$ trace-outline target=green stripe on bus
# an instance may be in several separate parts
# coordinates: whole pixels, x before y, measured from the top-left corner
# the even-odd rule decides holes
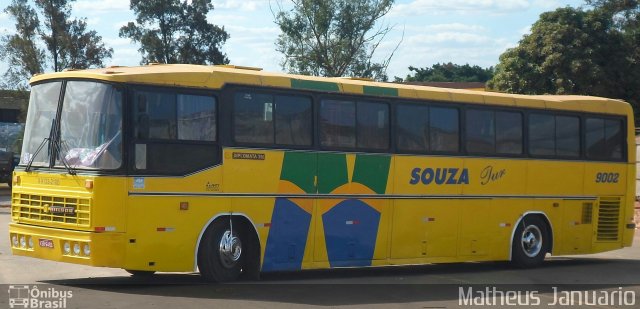
[[[287,152],[284,156],[282,170],[280,179],[289,181],[296,185],[307,193],[316,193],[314,181],[316,174],[316,154],[312,153],[298,152]]]
[[[339,92],[339,88],[338,84],[329,82],[324,82],[307,80],[291,79],[291,88],[301,89],[314,90],[326,91]]]
[[[398,96],[398,89],[392,88],[381,87],[369,86],[364,86],[363,89],[363,93],[368,95],[385,96]]]
[[[318,156],[318,193],[325,194],[332,193],[332,191],[341,186],[348,183],[348,172],[346,154],[340,154],[320,153]]]
[[[357,155],[356,158],[352,181],[362,184],[373,190],[375,192],[379,194],[384,194],[386,190],[390,166],[391,156],[387,155]]]

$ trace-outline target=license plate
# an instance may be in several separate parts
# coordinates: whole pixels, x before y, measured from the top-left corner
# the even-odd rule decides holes
[[[52,240],[48,239],[39,239],[39,245],[40,247],[49,248],[54,248],[54,245]]]

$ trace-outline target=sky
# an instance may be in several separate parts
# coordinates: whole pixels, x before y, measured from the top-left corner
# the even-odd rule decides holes
[[[579,7],[585,3],[580,0],[396,0],[394,7],[378,25],[393,26],[392,30],[378,49],[375,58],[381,60],[389,56],[398,45],[389,66],[388,74],[392,80],[394,76],[404,77],[409,73],[408,66],[427,67],[437,63],[469,64],[484,67],[496,66],[499,57],[506,49],[516,46],[523,35],[527,34],[541,13],[565,6]],[[275,41],[280,31],[274,23],[271,10],[277,0],[212,0],[215,9],[207,15],[210,22],[224,27],[231,37],[222,48],[233,65],[260,67],[268,71],[281,72],[282,55],[275,51]],[[129,8],[129,0],[76,0],[72,5],[72,17],[86,17],[90,29],[96,30],[108,47],[112,47],[114,51],[112,59],[107,60],[105,64],[133,66],[140,64],[141,57],[138,51],[139,46],[128,39],[118,37],[119,28],[136,17]],[[14,33],[14,21],[5,12],[0,12],[0,36]],[[0,60],[0,75],[6,71],[8,65]],[[6,7],[12,0],[0,0],[0,8]],[[289,0],[280,0],[287,4]]]

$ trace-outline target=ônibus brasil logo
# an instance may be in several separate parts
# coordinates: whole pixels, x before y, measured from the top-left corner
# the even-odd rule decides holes
[[[31,286],[27,285],[10,285],[8,290],[9,296],[9,308],[67,308],[68,300],[73,297],[72,291],[66,290],[60,290],[53,287],[45,288],[40,288],[35,285]]]

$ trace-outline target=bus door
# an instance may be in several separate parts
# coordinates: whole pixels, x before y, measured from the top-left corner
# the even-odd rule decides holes
[[[383,260],[387,258],[389,225],[391,213],[390,208],[390,201],[383,196],[391,185],[389,177],[391,168],[391,155],[349,154],[318,154],[318,191],[319,197],[317,201],[314,219],[316,223],[314,261],[319,262],[328,262],[329,267],[368,266],[375,265],[375,260]]]

